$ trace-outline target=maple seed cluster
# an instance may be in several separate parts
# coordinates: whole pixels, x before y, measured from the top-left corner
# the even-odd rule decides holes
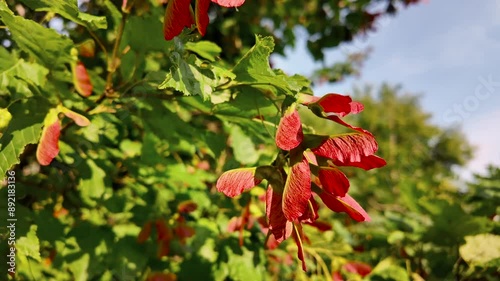
[[[363,105],[347,96],[336,94],[328,94],[320,98],[308,95],[299,95],[298,99],[284,113],[278,126],[275,141],[277,146],[281,151],[273,165],[230,170],[222,174],[216,184],[218,190],[230,197],[234,197],[266,180],[268,186],[266,194],[266,215],[270,237],[279,244],[292,235],[298,247],[298,256],[302,263],[302,268],[306,271],[302,242],[306,238],[302,230],[302,224],[309,224],[315,226],[315,222],[318,218],[316,196],[330,209],[335,212],[344,212],[357,221],[369,221],[370,217],[366,212],[348,193],[349,181],[340,168],[346,166],[361,168],[367,170],[384,166],[387,162],[374,154],[378,149],[378,145],[373,135],[364,129],[347,124],[341,118],[349,114],[357,114],[363,110]],[[297,110],[299,104],[305,106],[319,117],[333,121],[352,130],[350,133],[329,136],[304,134],[299,114]]]
[[[182,32],[184,28],[189,28],[193,25],[195,25],[199,33],[203,36],[206,34],[206,30],[209,23],[208,9],[211,1],[223,7],[238,7],[244,4],[245,0],[195,0],[195,9],[194,13],[191,4],[191,0],[169,0],[167,6],[164,21],[164,34],[165,40],[171,40]]]

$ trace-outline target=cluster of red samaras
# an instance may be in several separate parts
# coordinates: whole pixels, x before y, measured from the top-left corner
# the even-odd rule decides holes
[[[186,243],[186,239],[193,236],[195,233],[195,229],[187,225],[186,222],[185,216],[196,209],[197,205],[191,201],[185,201],[178,205],[178,212],[175,216],[175,227],[167,227],[168,222],[163,219],[157,219],[153,221],[149,221],[145,223],[138,236],[138,242],[143,243],[150,238],[153,224],[156,230],[156,240],[158,247],[157,257],[161,258],[170,254],[170,243],[176,239],[183,245]]]
[[[195,0],[195,9],[194,13],[191,4],[191,0],[169,0],[167,6],[164,21],[164,36],[166,40],[171,40],[176,36],[180,34],[184,28],[188,28],[195,24],[199,32],[202,36],[205,35],[209,20],[208,11],[211,1],[221,6],[228,7],[240,7],[246,0]]]
[[[386,162],[375,154],[379,146],[371,133],[363,129],[346,124],[341,118],[351,113],[356,114],[363,110],[362,104],[354,101],[348,96],[336,94],[328,94],[321,98],[305,95],[299,97],[299,103],[306,106],[317,115],[351,129],[352,133],[331,136],[305,135],[302,130],[302,124],[295,104],[288,108],[279,124],[275,141],[277,146],[283,151],[282,155],[286,156],[286,164],[237,169],[228,171],[222,174],[217,182],[217,189],[230,197],[234,197],[255,186],[265,179],[269,183],[266,195],[266,209],[267,223],[273,239],[279,243],[291,236],[297,243],[299,250],[298,256],[305,271],[305,266],[302,245],[303,236],[301,223],[312,224],[318,219],[318,205],[315,200],[314,193],[321,199],[326,206],[335,212],[344,212],[357,221],[366,221],[370,220],[369,216],[355,200],[347,194],[349,187],[349,181],[339,167],[346,166],[356,167],[368,170],[384,166]]]

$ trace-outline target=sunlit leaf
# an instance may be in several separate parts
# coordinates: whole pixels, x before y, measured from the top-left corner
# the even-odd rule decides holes
[[[36,86],[45,86],[46,81],[46,77],[49,71],[44,67],[35,63],[30,63],[11,54],[6,49],[0,48],[0,95],[9,93],[13,95],[14,97],[18,95],[25,96],[31,96],[32,93],[26,82],[27,80]],[[1,55],[5,53],[5,56]]]
[[[220,53],[222,49],[216,44],[212,42],[208,41],[200,41],[196,42],[187,42],[185,45],[185,49],[193,52],[206,59],[210,61],[215,61],[216,58]]]
[[[10,105],[8,109],[12,116],[12,120],[0,139],[0,179],[4,178],[6,173],[11,167],[19,162],[19,158],[27,145],[37,143],[39,140],[42,129],[43,121],[49,110],[49,105],[44,99],[34,98],[23,100],[19,100]]]
[[[500,259],[500,236],[492,234],[487,233],[483,234],[479,234],[474,236],[468,236],[465,238],[466,242],[464,245],[460,246],[459,251],[462,258],[467,262],[471,264],[480,265],[485,264],[495,259]]]
[[[101,201],[107,185],[106,171],[101,167],[94,160],[90,159],[86,159],[81,168],[81,176],[78,183],[78,189],[80,193],[81,198],[84,203],[89,206],[96,206],[100,200]]]
[[[12,35],[13,40],[17,43],[20,48],[30,54],[39,61],[46,67],[50,69],[59,68],[63,66],[63,64],[72,62],[73,58],[70,54],[70,50],[72,49],[74,44],[69,38],[59,34],[55,30],[46,28],[35,22],[13,14],[7,7],[4,2],[0,2],[0,18],[7,27]],[[40,47],[39,42],[43,42],[43,48]]]
[[[12,118],[12,116],[8,110],[9,109],[0,108],[0,133],[8,126]]]
[[[172,88],[185,94],[186,95],[198,95],[206,99],[208,99],[216,85],[218,78],[209,67],[203,67],[201,62],[194,54],[190,55],[187,59],[181,58],[179,54],[174,52],[172,56],[176,64],[170,68],[170,72],[168,73],[165,81],[159,85],[159,89]]]
[[[387,280],[410,281],[410,277],[409,277],[406,269],[398,265],[398,261],[391,257],[386,258],[378,263],[370,274],[366,278],[373,281],[378,280]]]
[[[85,13],[80,11],[77,4],[77,0],[20,0],[31,8],[37,11],[42,11],[53,12],[57,13],[66,18],[74,22],[87,27],[94,30],[97,29],[107,29],[107,24],[105,16],[96,16]]]
[[[244,83],[263,85],[267,84],[275,87],[284,92],[299,91],[302,87],[294,83],[292,84],[287,81],[288,78],[282,74],[277,75],[271,68],[269,64],[269,57],[274,48],[274,40],[270,37],[265,37],[257,36],[255,45],[238,61],[232,71],[236,76],[235,80]]]
[[[256,150],[255,145],[250,136],[248,136],[246,132],[239,126],[232,125],[229,132],[231,137],[231,147],[233,148],[233,152],[236,160],[241,163],[250,165],[255,163],[259,159],[259,155]]]

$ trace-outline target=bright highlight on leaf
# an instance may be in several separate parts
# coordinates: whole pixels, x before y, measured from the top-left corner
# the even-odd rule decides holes
[[[9,109],[0,108],[0,132],[1,134],[2,130],[6,128],[9,124],[12,118],[12,116],[8,110]]]

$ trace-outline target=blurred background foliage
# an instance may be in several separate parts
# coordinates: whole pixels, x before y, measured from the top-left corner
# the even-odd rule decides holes
[[[273,70],[285,87],[241,85],[226,89],[218,88],[227,71],[241,72],[235,65],[256,42],[255,34],[273,36],[275,44],[274,52],[280,54],[296,41],[294,29],[302,25],[309,33],[308,50],[316,60],[323,60],[325,51],[373,29],[378,18],[418,2],[409,0],[249,1],[237,10],[211,5],[208,33],[203,39],[217,44],[197,45],[198,36],[184,34],[181,46],[163,40],[162,21],[166,0],[137,0],[131,14],[127,16],[116,62],[110,63],[109,56],[124,17],[119,0],[84,1],[80,9],[89,14],[106,18],[107,27],[102,29],[79,24],[50,10],[34,10],[37,4],[30,0],[7,1],[8,6],[16,14],[67,35],[77,48],[90,39],[96,44],[96,56],[80,58],[88,69],[96,94],[86,100],[78,96],[71,85],[71,71],[67,66],[36,60],[6,28],[0,28],[0,108],[9,108],[14,120],[20,116],[33,122],[43,117],[50,105],[36,101],[10,106],[14,101],[39,94],[51,102],[59,102],[88,115],[92,125],[81,129],[64,122],[59,155],[49,167],[37,165],[34,145],[28,145],[16,167],[16,194],[17,280],[376,280],[497,280],[500,276],[500,168],[491,166],[485,175],[476,175],[471,183],[461,183],[456,172],[473,156],[473,149],[457,128],[440,128],[430,122],[430,116],[419,104],[418,96],[404,91],[399,85],[359,86],[352,97],[365,105],[365,111],[348,119],[350,123],[371,131],[379,141],[380,154],[389,164],[382,169],[369,172],[346,169],[353,196],[372,215],[372,222],[357,224],[343,214],[335,214],[321,207],[319,216],[325,227],[303,227],[309,239],[304,247],[309,271],[303,272],[297,262],[295,244],[288,242],[273,250],[265,249],[265,235],[259,222],[264,214],[263,185],[236,199],[230,199],[216,192],[213,184],[223,171],[242,166],[268,164],[275,158],[274,133],[285,92],[296,86],[303,92],[312,92],[309,81],[305,77],[289,76]],[[212,79],[189,85],[182,91],[171,84],[164,90],[157,89],[175,66],[184,62],[187,67],[209,61]],[[309,78],[313,81],[338,81],[342,76],[357,74],[367,53],[349,54],[345,61],[319,69]],[[307,130],[322,134],[341,133],[342,129],[303,111],[299,110]],[[1,226],[1,255],[7,252],[7,229]],[[46,39],[52,35],[46,32],[33,37],[42,46],[51,44]],[[6,200],[1,200],[0,221],[7,221]],[[111,64],[117,66],[110,89],[107,80]],[[200,96],[207,87],[214,90],[208,98]],[[5,182],[0,190],[2,199],[8,196]],[[6,268],[3,264],[0,275],[7,278]],[[3,137],[0,149],[6,149]],[[180,97],[188,92],[192,97]],[[248,224],[241,226],[244,217]]]

